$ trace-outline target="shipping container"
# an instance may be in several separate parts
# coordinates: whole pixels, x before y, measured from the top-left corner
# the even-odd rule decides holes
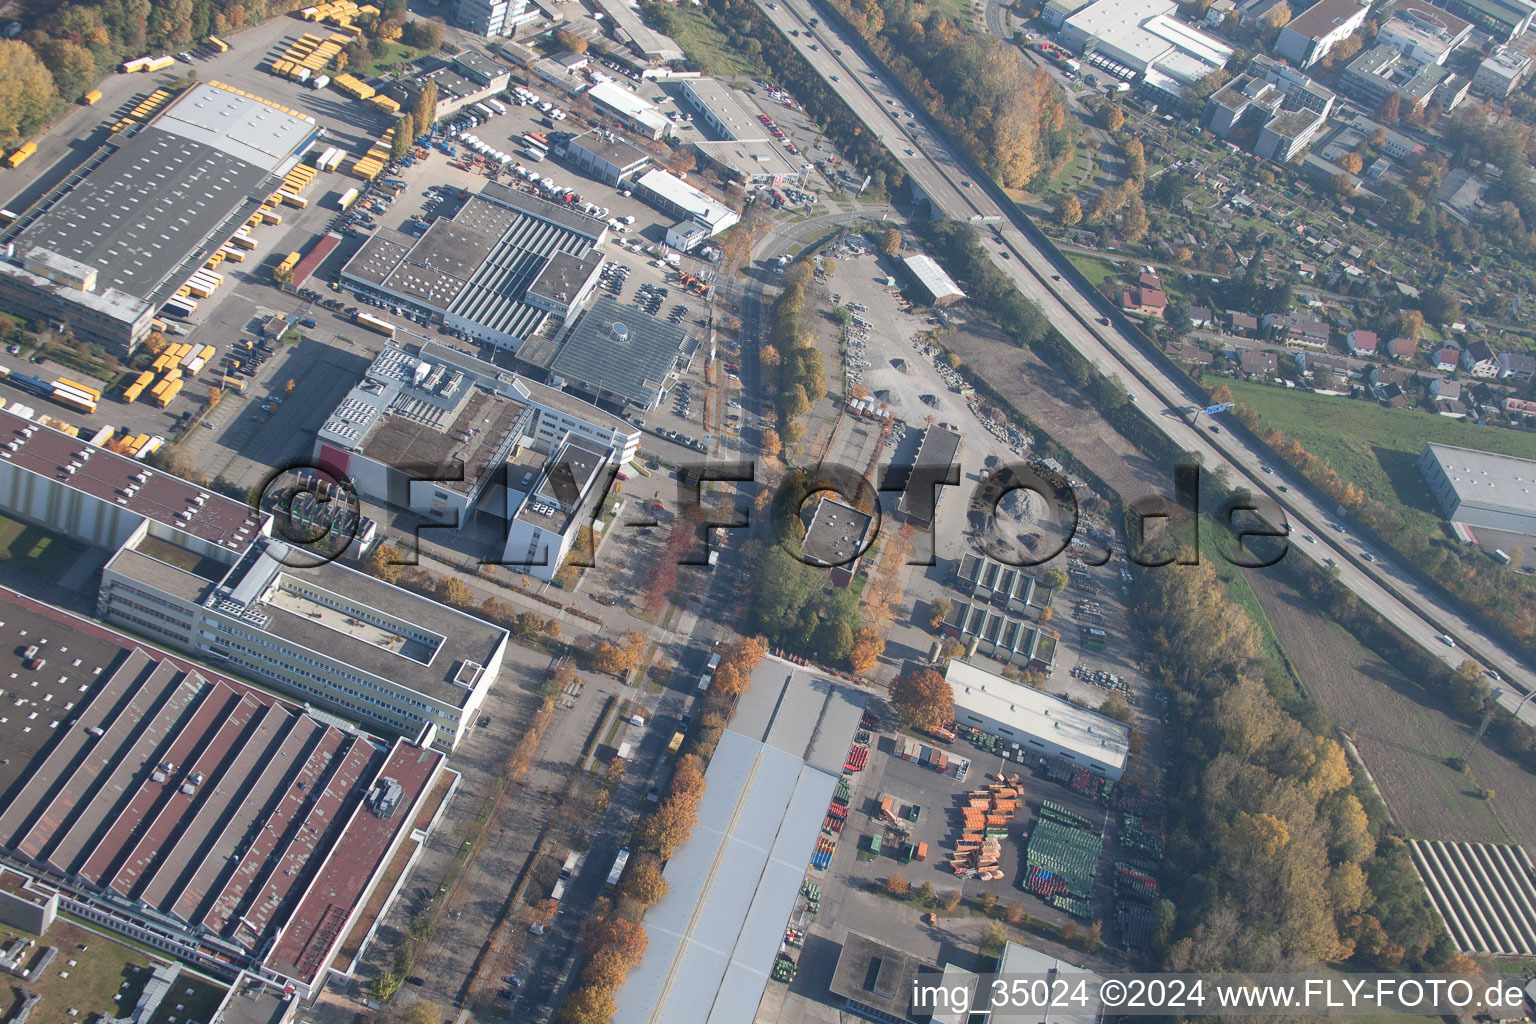
[[[283,203],[302,209],[308,208],[308,201],[303,197],[295,194],[286,190],[279,190],[277,194]]]
[[[93,413],[97,410],[98,398],[72,387],[62,386],[56,383],[50,397],[56,402],[69,408],[89,413]]]
[[[358,197],[359,193],[359,189],[355,187],[351,187],[341,195],[338,201],[338,205],[339,209],[344,211],[348,209]]]
[[[550,899],[558,903],[563,898],[566,888],[566,882],[563,877],[556,880],[552,888],[550,895]]]
[[[196,311],[198,305],[196,301],[185,298],[173,297],[165,301],[162,305],[162,311],[184,318],[189,317]]]
[[[71,379],[59,377],[54,382],[55,386],[60,387],[70,388],[83,393],[95,400],[99,400],[101,396],[100,390],[94,387],[76,381]]]
[[[235,235],[231,238],[231,244],[244,250],[254,250],[257,246],[257,242],[246,233],[242,232]]]

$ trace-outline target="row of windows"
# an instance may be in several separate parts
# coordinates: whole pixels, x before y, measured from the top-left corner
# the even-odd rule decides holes
[[[382,701],[365,693],[339,684],[324,676],[299,668],[287,665],[273,657],[223,638],[213,641],[221,647],[226,647],[241,651],[261,661],[274,666],[276,671],[267,670],[267,675],[278,674],[284,679],[294,674],[313,680],[326,688],[324,692],[340,691],[367,703],[387,710],[399,717],[410,718],[419,721],[425,721],[424,717],[397,709],[393,702]]]
[[[340,687],[330,686],[312,686],[290,678],[285,674],[280,676],[271,669],[255,662],[270,661],[259,653],[222,642],[219,653],[223,653],[230,663],[241,667],[257,676],[278,680],[282,685],[314,696],[321,702],[343,707],[367,719],[391,721],[398,726],[404,720],[410,720],[411,724],[401,728],[402,732],[417,729],[426,719],[409,713],[385,707],[382,712],[366,707],[338,695],[337,689],[350,694],[355,692]],[[226,651],[224,647],[233,647],[235,652],[242,652],[257,660],[254,662],[238,653]],[[355,694],[360,700],[368,701],[367,697]]]
[[[332,680],[339,677],[366,689],[386,694],[389,698],[388,703],[380,702],[381,706],[391,706],[397,704],[408,704],[427,711],[438,711],[433,705],[380,687],[370,679],[349,671],[332,662],[320,660],[306,655],[286,644],[273,643],[261,635],[251,633],[233,626],[205,619],[206,624],[217,628],[219,636],[230,635],[236,636],[260,647],[280,653],[284,658],[325,670],[326,674],[322,675],[298,669],[290,669],[322,682],[335,685]]]

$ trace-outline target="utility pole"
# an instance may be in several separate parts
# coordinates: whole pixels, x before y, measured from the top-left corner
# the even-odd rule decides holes
[[[1490,724],[1494,709],[1497,705],[1496,696],[1490,696],[1489,703],[1481,718],[1479,725],[1460,756],[1459,760],[1464,763],[1471,752],[1481,740]],[[1526,693],[1515,707],[1512,713],[1517,719],[1526,702],[1536,695],[1536,689]]]

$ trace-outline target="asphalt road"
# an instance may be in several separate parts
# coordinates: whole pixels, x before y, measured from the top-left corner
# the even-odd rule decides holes
[[[1066,280],[1058,280],[1051,258],[1008,222],[1001,207],[975,182],[920,109],[909,107],[884,69],[864,60],[861,50],[837,32],[807,0],[784,0],[772,6],[759,0],[765,15],[786,32],[799,31],[792,39],[803,55],[839,92],[869,129],[878,133],[931,204],[949,218],[995,223],[1002,240],[997,249],[1012,255],[995,261],[1073,345],[1103,373],[1118,376],[1155,425],[1183,450],[1200,453],[1209,472],[1225,469],[1229,480],[1273,499],[1293,525],[1293,537],[1309,533],[1317,542],[1292,544],[1296,551],[1317,561],[1333,558],[1341,583],[1436,657],[1454,667],[1471,652],[1513,685],[1498,688],[1498,698],[1508,709],[1519,709],[1523,695],[1536,687],[1536,678],[1522,653],[1508,648],[1475,626],[1458,607],[1423,587],[1399,559],[1331,526],[1337,521],[1332,504],[1314,497],[1310,487],[1278,468],[1264,474],[1265,459],[1229,434],[1186,422],[1185,411],[1200,401],[1188,386],[1165,374],[1126,333],[1099,323],[1098,296],[1078,291]],[[1522,720],[1536,726],[1535,700],[1520,708]],[[822,18],[817,28],[809,25],[811,17]]]

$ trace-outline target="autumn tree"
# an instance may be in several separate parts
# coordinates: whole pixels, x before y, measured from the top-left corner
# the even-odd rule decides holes
[[[597,643],[592,649],[590,658],[592,667],[598,671],[614,675],[620,675],[625,672],[627,660],[623,648],[609,641],[604,640]]]
[[[532,905],[530,913],[530,920],[541,925],[548,925],[554,918],[558,910],[558,902],[547,898],[538,901]]]
[[[910,890],[910,882],[905,876],[898,874],[892,874],[885,879],[884,884],[885,891],[890,895],[898,897],[906,897]]]
[[[563,1001],[556,1017],[559,1024],[608,1024],[617,1011],[617,1007],[612,990],[591,985],[585,985],[570,992]]]
[[[919,669],[896,678],[891,685],[890,696],[891,704],[909,726],[925,730],[946,728],[954,719],[954,707],[951,689],[945,679],[932,669]]]
[[[1067,195],[1057,202],[1055,217],[1059,224],[1070,227],[1079,223],[1083,218],[1083,211],[1079,200],[1073,195]]]
[[[623,985],[629,968],[622,953],[618,950],[610,947],[603,947],[595,952],[583,966],[580,977],[584,985],[613,992]]]
[[[590,959],[600,949],[613,949],[620,954],[627,968],[631,968],[642,960],[648,947],[648,938],[642,926],[635,922],[609,914],[588,919],[582,935],[580,950],[583,956]]]
[[[1119,231],[1126,242],[1133,244],[1140,242],[1150,228],[1150,223],[1145,205],[1139,196],[1134,196],[1127,203],[1121,215]]]
[[[955,910],[959,905],[962,899],[962,893],[958,890],[947,890],[937,896],[936,901],[938,908],[946,912]]]
[[[687,839],[697,822],[697,810],[686,806],[678,800],[669,798],[661,803],[654,811],[639,820],[636,827],[636,840],[642,848],[653,850],[662,860],[669,859],[674,851]]]
[[[1109,132],[1118,132],[1123,126],[1125,122],[1124,110],[1118,105],[1111,103],[1104,103],[1100,112],[1103,125]]]
[[[1122,148],[1127,165],[1127,173],[1131,178],[1139,180],[1144,179],[1147,171],[1144,146],[1140,139],[1132,138],[1126,140]]]
[[[555,32],[555,41],[561,49],[577,55],[585,54],[588,50],[589,42],[585,37],[573,32],[564,29],[560,29]]]
[[[438,587],[438,595],[443,602],[455,607],[466,608],[474,603],[474,595],[469,586],[456,576],[446,575],[439,580]]]
[[[393,584],[398,581],[404,559],[399,548],[389,542],[375,546],[364,559],[362,567],[368,574],[387,583]]]
[[[880,244],[882,251],[888,256],[895,257],[900,253],[903,237],[901,231],[894,227],[888,227],[882,232]]]
[[[752,672],[768,652],[767,646],[762,638],[757,636],[745,636],[737,639],[726,647],[722,660],[736,663],[744,672]]]
[[[443,1019],[443,1012],[436,1004],[428,1000],[418,998],[413,1000],[402,1009],[395,1018],[398,1024],[436,1024]]]
[[[1341,157],[1338,164],[1343,170],[1350,174],[1359,174],[1363,167],[1363,161],[1361,157],[1358,153],[1350,152]]]
[[[1395,124],[1399,119],[1401,111],[1401,94],[1395,91],[1385,98],[1376,108],[1374,114],[1375,119],[1389,126]]]
[[[437,122],[438,94],[436,80],[428,77],[411,108],[412,124],[418,134],[427,131]],[[428,22],[412,22],[411,25],[422,24],[436,24]],[[441,31],[439,27],[438,33],[440,41]]]
[[[21,40],[0,40],[0,148],[12,150],[44,123],[58,98],[57,87],[48,69],[29,45]]]
[[[669,886],[662,874],[659,862],[655,856],[643,855],[629,866],[619,886],[621,894],[645,907],[653,905],[666,895]]]
[[[761,446],[764,454],[771,458],[776,458],[782,453],[782,443],[778,432],[771,427],[766,427],[763,432]]]

